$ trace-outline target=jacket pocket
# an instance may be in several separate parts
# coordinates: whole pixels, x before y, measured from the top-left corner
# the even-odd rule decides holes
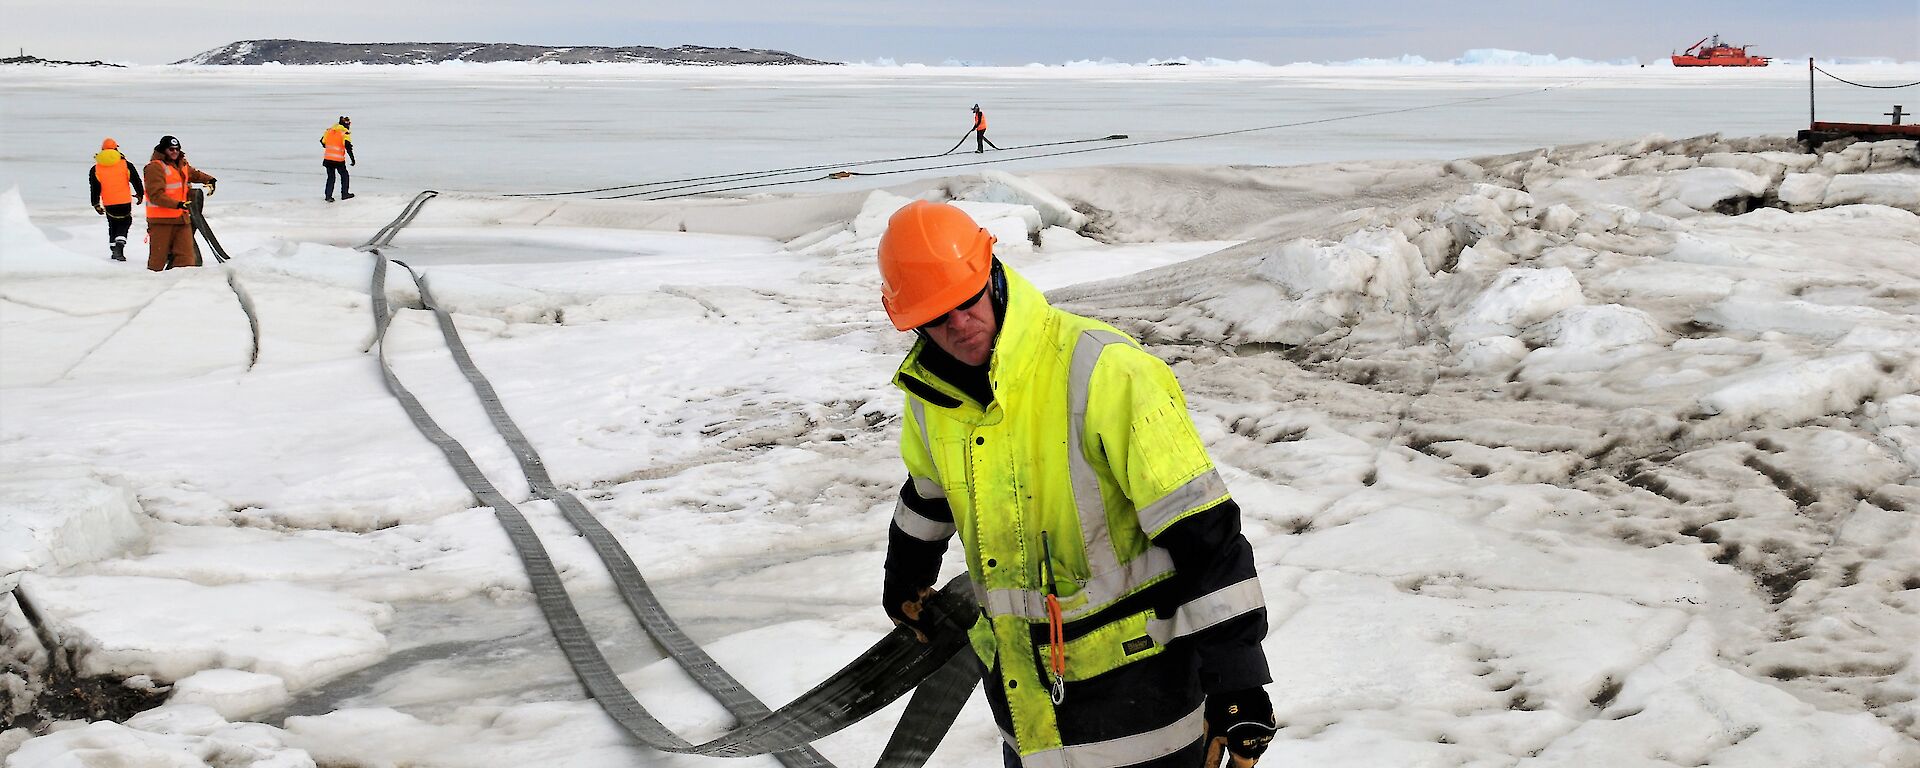
[[[1147,630],[1148,622],[1155,617],[1154,611],[1149,609],[1113,621],[1065,643],[1066,667],[1064,679],[1069,682],[1087,680],[1161,653],[1165,647],[1153,640]],[[1052,645],[1040,644],[1037,650],[1041,667],[1051,677]]]

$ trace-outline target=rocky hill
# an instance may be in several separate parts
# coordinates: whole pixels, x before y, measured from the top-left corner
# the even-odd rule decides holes
[[[20,56],[0,58],[0,65],[28,65],[61,66],[116,67],[122,67],[122,65],[97,60],[82,62],[44,59],[36,56],[21,54]]]
[[[378,64],[389,65],[452,62],[545,62],[567,64],[600,63],[658,63],[682,65],[812,65],[836,63],[809,59],[781,51],[684,45],[671,48],[644,46],[611,47],[599,46],[543,46],[507,43],[338,43],[278,39],[235,42],[174,63],[212,65],[256,65],[273,63],[291,65]]]

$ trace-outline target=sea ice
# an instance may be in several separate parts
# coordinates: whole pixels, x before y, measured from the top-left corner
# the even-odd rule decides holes
[[[1060,304],[1135,333],[1181,377],[1197,427],[1239,503],[1269,599],[1280,733],[1268,761],[1321,765],[1913,765],[1919,762],[1914,590],[1920,573],[1920,405],[1913,300],[1920,292],[1911,142],[1798,155],[1786,139],[1702,135],[1529,148],[1539,138],[1450,161],[1396,158],[1480,152],[1436,138],[1343,162],[1272,168],[1245,145],[1124,165],[980,174],[804,195],[663,201],[512,198],[448,192],[384,252],[421,270],[560,484],[579,494],[632,555],[688,630],[771,704],[799,694],[887,628],[877,602],[883,531],[902,476],[894,441],[903,403],[888,379],[910,341],[877,308],[873,253],[887,216],[912,199],[957,199],[1001,239],[1001,255]],[[505,537],[387,394],[371,357],[370,255],[350,249],[400,209],[413,189],[368,190],[350,206],[267,199],[240,186],[218,220],[233,263],[158,275],[103,261],[96,218],[0,196],[0,472],[9,484],[4,555],[82,670],[173,684],[175,701],[129,720],[0,737],[10,765],[122,763],[289,765],[431,762],[466,765],[706,764],[638,750],[585,699],[552,648]],[[534,501],[402,269],[390,272],[387,359],[479,466],[527,514],[620,673],[669,724],[697,738],[731,723],[640,638],[590,551],[548,503]],[[1401,103],[1407,91],[1485,89],[1487,73],[1354,75],[1290,69],[1286,88]],[[583,146],[549,136],[495,167],[460,166],[476,188],[597,180],[628,155],[583,170],[558,161]],[[997,731],[973,698],[932,765],[972,765],[996,751]],[[484,70],[425,78],[497,89],[545,77],[527,100],[576,99],[577,74]],[[903,71],[783,75],[794,88],[898,89],[952,75]],[[837,763],[866,764],[885,744],[894,708],[820,744]],[[1641,100],[1656,76],[1688,81],[1688,103],[1720,98],[1699,73],[1649,72],[1593,85]],[[252,71],[209,78],[254,94],[340,75]],[[983,75],[1010,92],[1051,92],[1086,76],[1048,70]],[[430,159],[394,159],[393,178],[438,178],[458,141]],[[755,86],[753,76],[647,73],[657,83]],[[741,135],[739,163],[789,151],[790,139]],[[1220,66],[1179,93],[1198,100],[1248,74]],[[26,200],[72,198],[69,178],[26,184]],[[216,128],[236,158],[267,139]],[[1438,119],[1396,125],[1401,134],[1432,133]],[[6,658],[44,662],[23,640]],[[1524,130],[1572,134],[1546,117]],[[8,636],[30,635],[10,606]]]

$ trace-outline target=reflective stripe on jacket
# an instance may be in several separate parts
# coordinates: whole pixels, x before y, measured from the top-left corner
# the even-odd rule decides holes
[[[177,165],[166,162],[163,152],[155,151],[143,171],[146,200],[145,213],[150,222],[157,220],[166,221],[184,218],[185,214],[179,207],[188,200],[188,183],[205,183],[213,181],[213,177],[195,168],[188,163],[183,152],[180,157]]]
[[[1229,499],[1188,414],[1184,397],[1169,367],[1109,325],[1052,308],[1039,291],[1008,268],[1008,303],[989,371],[994,401],[984,408],[919,364],[926,341],[919,342],[898,370],[894,383],[909,394],[900,447],[916,496],[946,500],[952,523],[926,518],[903,503],[896,508],[895,526],[924,541],[959,535],[984,614],[971,633],[975,650],[995,674],[988,676],[1012,726],[1011,739],[1028,767],[1128,765],[1175,752],[1201,738],[1200,695],[1189,660],[1161,657],[1174,640],[1264,607],[1258,581],[1248,579],[1159,613],[1150,594],[1174,577],[1173,559],[1150,539],[1170,525]],[[1064,678],[1069,687],[1132,690],[1125,700],[1051,702],[1047,601],[1050,570],[1066,626]],[[1093,735],[1068,722],[1086,722],[1089,707],[1139,726],[1130,732]],[[1128,678],[1137,669],[1158,691],[1100,684]]]
[[[344,161],[348,159],[346,148],[346,144],[350,139],[350,135],[344,126],[336,123],[325,131],[321,140],[324,146],[324,159],[328,161]]]
[[[118,150],[107,149],[101,151],[94,156],[95,163],[93,174],[100,187],[100,204],[105,205],[115,205],[131,203],[132,197],[130,182],[130,170],[127,162]]]
[[[157,165],[161,174],[161,184],[153,185],[150,180],[145,213],[148,221],[178,219],[185,216],[185,211],[177,207],[168,207],[157,204],[164,201],[178,204],[186,200],[188,195],[188,182],[192,169],[183,161],[178,168],[163,161],[156,161],[148,165],[149,172]]]

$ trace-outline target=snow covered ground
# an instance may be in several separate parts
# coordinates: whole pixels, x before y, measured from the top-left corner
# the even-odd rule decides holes
[[[878,603],[881,547],[901,473],[894,450],[901,400],[887,378],[907,344],[879,311],[872,251],[885,216],[912,196],[958,199],[999,236],[1002,256],[1068,308],[1116,322],[1175,365],[1202,433],[1244,509],[1269,600],[1279,734],[1267,764],[1475,766],[1917,766],[1920,747],[1920,155],[1909,141],[1804,156],[1783,140],[1641,139],[1579,146],[1541,126],[1494,140],[1427,114],[1418,126],[1349,123],[1352,158],[1284,169],[1243,146],[1137,158],[1189,164],[1061,168],[908,181],[884,190],[668,203],[441,197],[386,252],[421,269],[551,471],[614,531],[690,633],[765,700],[778,705],[821,680],[888,628]],[[23,585],[79,670],[172,687],[168,703],[126,721],[0,733],[5,765],[719,765],[636,749],[586,700],[554,649],[506,539],[387,393],[371,356],[370,255],[352,250],[427,183],[404,176],[333,208],[244,184],[223,184],[214,220],[234,262],[152,275],[98,254],[98,219],[65,211],[73,163],[46,171],[3,142],[19,190],[0,195],[0,570]],[[642,702],[689,739],[722,733],[731,720],[644,641],[589,550],[544,502],[524,504],[608,654]],[[510,497],[526,499],[526,485],[423,311],[402,309],[387,336],[395,370]],[[209,96],[241,83],[269,115],[312,100],[282,95],[294,80],[347,83],[366,74],[143,72],[0,81],[33,114],[96,125],[64,112],[90,90],[163,82]],[[411,157],[405,167],[586,186],[617,166],[582,142],[488,159],[488,120],[462,116],[452,158]],[[1363,77],[1318,86],[1214,75],[1178,81],[1202,104],[1222,94],[1310,88],[1338,113],[1466,92],[1518,90],[1553,79],[1537,73],[1367,87]],[[1134,82],[996,72],[994,83],[1035,101],[1080,93],[1048,138],[1104,111],[1180,123],[1157,70]],[[978,85],[906,70],[870,83],[863,72],[757,95],[857,104]],[[474,90],[583,88],[564,98],[626,114],[628,79],[481,73]],[[976,696],[932,764],[995,765],[995,731]],[[1646,83],[1595,96],[1581,85],[1551,95],[1610,116],[1597,130],[1632,136],[1622,105],[1679,97]],[[871,763],[898,707],[818,744],[836,764]],[[720,151],[754,167],[761,121],[687,111],[739,129]],[[11,604],[0,620],[17,661],[47,660]],[[458,72],[395,79],[381,102],[463,83]],[[556,123],[518,112],[500,131],[562,131]],[[269,140],[216,119],[235,139],[234,157]],[[0,674],[0,691],[20,707],[26,683]],[[389,299],[418,308],[412,286],[390,280]],[[1101,101],[1096,86],[1136,97],[1129,110]],[[1697,83],[1671,92],[1741,102]],[[733,74],[676,85],[738,88]]]

